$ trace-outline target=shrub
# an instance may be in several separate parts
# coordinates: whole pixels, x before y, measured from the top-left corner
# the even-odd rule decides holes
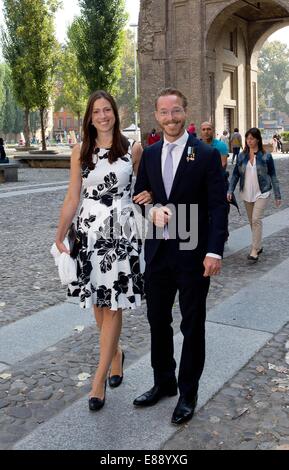
[[[289,131],[285,132],[283,132],[281,133],[281,137],[282,137],[284,142],[289,142]]]

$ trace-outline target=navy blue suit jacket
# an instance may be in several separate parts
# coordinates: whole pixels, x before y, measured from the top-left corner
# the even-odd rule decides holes
[[[161,160],[163,141],[158,142],[144,149],[138,172],[134,193],[137,194],[145,190],[152,192],[153,203],[163,205],[174,204],[176,211],[176,217],[178,217],[178,204],[186,205],[186,212],[187,216],[186,227],[190,229],[190,204],[198,204],[198,242],[196,248],[184,251],[179,249],[179,240],[177,236],[177,255],[181,260],[183,269],[193,271],[199,275],[203,274],[203,261],[206,253],[210,252],[222,256],[227,232],[227,206],[225,181],[219,152],[190,134],[174,178],[172,189],[167,199],[162,177]],[[151,263],[158,249],[160,243],[160,239],[145,239],[145,260],[147,264]],[[194,147],[195,159],[187,162],[188,146]]]

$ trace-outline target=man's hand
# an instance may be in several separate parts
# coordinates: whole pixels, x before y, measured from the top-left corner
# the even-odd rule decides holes
[[[204,260],[203,264],[205,268],[204,277],[207,277],[220,274],[221,268],[221,259],[214,258],[212,257],[206,256]]]
[[[157,227],[162,228],[166,225],[167,225],[172,215],[172,212],[168,207],[164,206],[163,207],[157,208],[153,208],[151,212],[151,217],[153,222]]]

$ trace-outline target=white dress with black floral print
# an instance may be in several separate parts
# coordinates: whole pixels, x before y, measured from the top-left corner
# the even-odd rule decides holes
[[[136,224],[131,197],[132,170],[131,143],[127,154],[110,165],[108,159],[108,149],[97,149],[97,153],[93,155],[94,169],[90,170],[86,168],[82,170],[83,186],[83,199],[77,222],[77,229],[82,241],[81,248],[77,261],[78,282],[74,282],[68,286],[68,296],[79,297],[81,308],[89,308],[95,305],[113,310],[120,308],[135,308],[140,305],[143,292],[143,276],[140,270],[139,256],[141,251],[141,242],[138,237]]]

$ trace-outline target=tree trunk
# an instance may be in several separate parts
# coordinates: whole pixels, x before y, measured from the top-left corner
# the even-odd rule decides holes
[[[23,131],[25,140],[25,145],[26,147],[30,147],[30,133],[29,118],[30,110],[26,108],[24,112],[24,127]]]
[[[42,144],[42,151],[46,151],[47,150],[46,143],[45,129],[44,122],[44,113],[45,109],[43,108],[41,108],[39,109],[40,113],[41,128]]]

